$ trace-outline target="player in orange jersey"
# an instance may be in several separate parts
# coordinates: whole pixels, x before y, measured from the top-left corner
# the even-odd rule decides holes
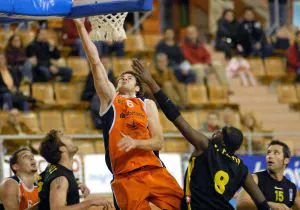
[[[141,98],[140,94],[142,91],[142,85],[139,79],[135,73],[130,71],[122,73],[118,80],[117,89],[108,79],[107,74],[105,69],[101,62],[97,49],[89,37],[84,25],[84,19],[77,19],[75,22],[86,53],[91,66],[94,80],[94,84],[101,103],[100,110],[100,114],[103,124],[103,129],[104,141],[106,152],[106,163],[109,169],[113,174],[112,189],[116,200],[115,204],[116,208],[131,210],[140,209],[150,209],[149,201],[162,209],[180,209],[180,200],[183,196],[183,192],[174,178],[169,173],[163,165],[158,156],[158,151],[162,149],[163,143],[163,134],[156,105],[152,100]]]
[[[22,148],[16,151],[15,151],[9,161],[11,170],[13,171],[15,175],[11,177],[4,179],[0,185],[0,197],[1,203],[0,209],[11,210],[17,210],[15,209],[23,210],[27,209],[35,205],[39,201],[38,196],[38,188],[35,181],[37,170],[36,162],[32,153],[29,148]]]

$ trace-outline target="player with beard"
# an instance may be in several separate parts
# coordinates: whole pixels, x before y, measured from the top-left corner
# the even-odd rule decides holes
[[[150,88],[162,110],[166,116],[178,129],[182,133],[186,140],[190,142],[195,148],[190,160],[188,168],[185,177],[184,197],[182,200],[181,210],[186,210],[226,210],[234,209],[229,202],[239,188],[243,186],[251,196],[259,210],[269,210],[269,207],[264,196],[255,183],[251,175],[242,160],[235,155],[235,151],[239,149],[243,141],[243,136],[240,130],[233,127],[224,127],[220,130],[216,131],[211,138],[206,137],[203,133],[193,129],[187,122],[181,114],[176,106],[163,92],[152,77],[149,71],[145,69],[137,59],[134,59],[132,67]]]
[[[45,137],[40,146],[40,153],[46,160],[50,164],[43,173],[43,177],[42,182],[38,182],[41,188],[39,195],[40,200],[39,209],[44,210],[58,210],[56,209],[65,210],[85,210],[93,206],[104,206],[105,208],[112,207],[111,203],[100,198],[87,200],[80,203],[79,198],[79,190],[72,168],[74,155],[78,152],[78,146],[74,144],[71,137],[57,130],[51,130]],[[89,189],[84,186],[80,189],[86,197],[89,193]]]
[[[0,197],[1,203],[0,209],[11,210],[15,210],[17,209],[22,210],[27,209],[33,206],[38,202],[38,189],[35,183],[35,179],[37,171],[36,161],[32,153],[29,148],[19,148],[10,158],[9,163],[11,169],[15,175],[8,178],[4,179],[0,185]]]
[[[300,210],[300,195],[297,196],[297,192],[296,185],[290,181],[284,176],[284,172],[290,160],[291,154],[288,146],[284,143],[277,140],[275,140],[270,143],[268,147],[266,156],[267,170],[266,170],[253,174],[253,177],[256,182],[268,201],[270,207],[275,210],[280,209],[280,210],[293,209]],[[238,210],[248,210],[255,209],[254,203],[251,200],[249,196],[245,191],[241,191],[238,196],[237,205]]]

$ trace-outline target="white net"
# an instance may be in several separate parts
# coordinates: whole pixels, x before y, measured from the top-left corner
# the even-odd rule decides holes
[[[126,39],[126,34],[124,28],[124,22],[128,12],[122,12],[124,13],[109,14],[97,16],[90,16],[89,19],[90,22],[92,27],[92,31],[90,32],[90,36],[93,41],[121,41],[125,39]]]

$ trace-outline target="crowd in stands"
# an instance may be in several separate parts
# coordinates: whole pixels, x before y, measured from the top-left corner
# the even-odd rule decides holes
[[[191,25],[185,28],[185,35],[177,40],[177,36],[172,28],[167,28],[162,34],[162,39],[155,45],[155,52],[150,55],[154,64],[151,70],[154,78],[159,85],[176,104],[182,109],[188,109],[186,89],[187,85],[222,86],[227,88],[229,94],[235,94],[230,89],[230,83],[233,77],[239,77],[243,86],[248,87],[257,85],[257,81],[251,72],[250,65],[247,59],[251,57],[258,57],[264,59],[273,55],[276,50],[283,50],[286,55],[288,72],[296,75],[296,82],[300,82],[300,31],[296,32],[295,43],[290,44],[289,38],[284,31],[278,31],[270,37],[267,36],[261,23],[255,19],[253,8],[246,8],[241,20],[236,19],[233,10],[227,8],[218,22],[218,28],[213,41],[213,48],[202,40],[196,27]],[[17,32],[10,36],[3,52],[0,52],[0,105],[3,110],[10,110],[10,117],[6,125],[2,125],[2,130],[14,130],[16,134],[27,133],[28,129],[22,125],[17,125],[15,121],[11,120],[17,113],[17,109],[27,113],[30,109],[30,105],[39,102],[30,95],[26,95],[19,89],[22,85],[27,84],[57,82],[67,83],[71,81],[73,72],[72,68],[59,66],[54,61],[61,58],[61,48],[66,47],[71,48],[70,56],[86,57],[74,24],[72,20],[64,19],[60,33],[61,39],[60,46],[56,40],[50,38],[47,29],[41,28],[37,31],[34,39],[25,46],[22,42],[22,38]],[[113,43],[109,42],[95,42],[111,83],[116,83],[116,75],[112,57],[120,58],[126,56],[124,42]],[[95,91],[91,71],[85,80],[85,85],[81,97],[81,101],[87,101],[90,105],[91,116],[96,129],[101,129],[102,125],[98,112],[100,102]],[[201,129],[207,132],[212,132],[225,125],[232,125],[233,110],[224,110],[223,115],[223,122],[220,124],[220,113],[211,111],[207,116],[207,120],[202,124]],[[254,115],[248,114],[241,121],[243,131],[254,132],[260,129]],[[212,51],[224,52],[225,61],[213,58]],[[86,26],[90,31],[90,26],[87,21]],[[3,128],[10,125],[12,129]],[[33,133],[38,131],[28,131],[28,133]]]

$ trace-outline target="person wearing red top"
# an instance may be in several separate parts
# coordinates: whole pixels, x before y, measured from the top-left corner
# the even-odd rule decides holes
[[[296,82],[300,83],[300,31],[297,31],[295,35],[295,42],[294,44],[290,46],[287,52],[288,70],[289,73],[296,73]]]
[[[220,83],[227,86],[228,84],[228,80],[225,74],[225,70],[219,62],[212,62],[211,54],[210,53],[206,48],[203,43],[199,41],[197,28],[194,26],[189,26],[187,29],[186,33],[186,37],[181,46],[185,59],[190,63],[197,74],[197,82],[201,84],[205,83],[204,82],[204,77],[209,75],[210,74],[216,74]]]

